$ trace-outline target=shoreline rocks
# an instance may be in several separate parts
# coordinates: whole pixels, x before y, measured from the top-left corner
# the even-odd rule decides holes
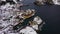
[[[60,5],[60,0],[36,0],[34,3],[34,4],[39,6],[44,5]]]
[[[47,5],[45,4],[50,5],[54,4],[52,0],[36,0],[34,3],[34,4],[39,6],[43,5]]]

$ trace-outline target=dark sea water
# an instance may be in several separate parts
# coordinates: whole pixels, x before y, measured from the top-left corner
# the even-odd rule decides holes
[[[35,17],[37,15],[41,17],[42,19],[43,20],[44,20],[46,24],[43,26],[42,31],[38,34],[58,34],[60,31],[60,6],[56,5],[51,5],[39,6],[34,5],[33,2],[36,0],[22,0],[25,2],[21,2],[30,6],[25,6],[21,8],[25,10],[28,9],[35,9],[36,10],[36,14]]]

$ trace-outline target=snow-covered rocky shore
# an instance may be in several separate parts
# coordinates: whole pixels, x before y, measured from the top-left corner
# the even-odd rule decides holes
[[[18,9],[20,6],[23,6],[23,4],[18,4],[16,1],[16,4],[14,4],[6,3],[5,5],[1,5],[0,8],[0,34],[37,34],[36,30],[40,30],[38,29],[38,25],[42,23],[43,21],[40,17],[36,16],[38,17],[33,17],[35,18],[31,20],[34,20],[31,22],[30,20],[29,24],[31,25],[24,27],[26,28],[23,28],[17,32],[17,30],[14,30],[13,27],[19,24],[21,24],[21,26],[25,19],[26,19],[30,18],[36,14],[35,10],[33,9],[22,10]],[[18,29],[20,29],[19,26]],[[20,0],[20,1],[21,1],[22,0]],[[14,2],[15,2],[15,1],[14,0]],[[35,23],[36,23],[36,24],[35,25]]]

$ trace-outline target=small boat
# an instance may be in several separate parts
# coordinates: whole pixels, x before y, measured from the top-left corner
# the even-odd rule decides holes
[[[39,30],[39,26],[37,25],[43,24],[43,20],[38,16],[37,16],[32,20],[34,21],[29,21],[30,26],[36,30]]]
[[[41,24],[42,23],[42,19],[38,16],[36,16],[33,21],[37,22],[37,24]]]
[[[26,11],[23,16],[25,19],[28,18],[33,17],[31,16],[35,15],[35,10],[31,10],[30,9],[26,10]]]
[[[42,19],[40,17],[36,16],[33,20],[34,21],[30,21],[30,24],[35,25],[41,24],[42,23]]]

